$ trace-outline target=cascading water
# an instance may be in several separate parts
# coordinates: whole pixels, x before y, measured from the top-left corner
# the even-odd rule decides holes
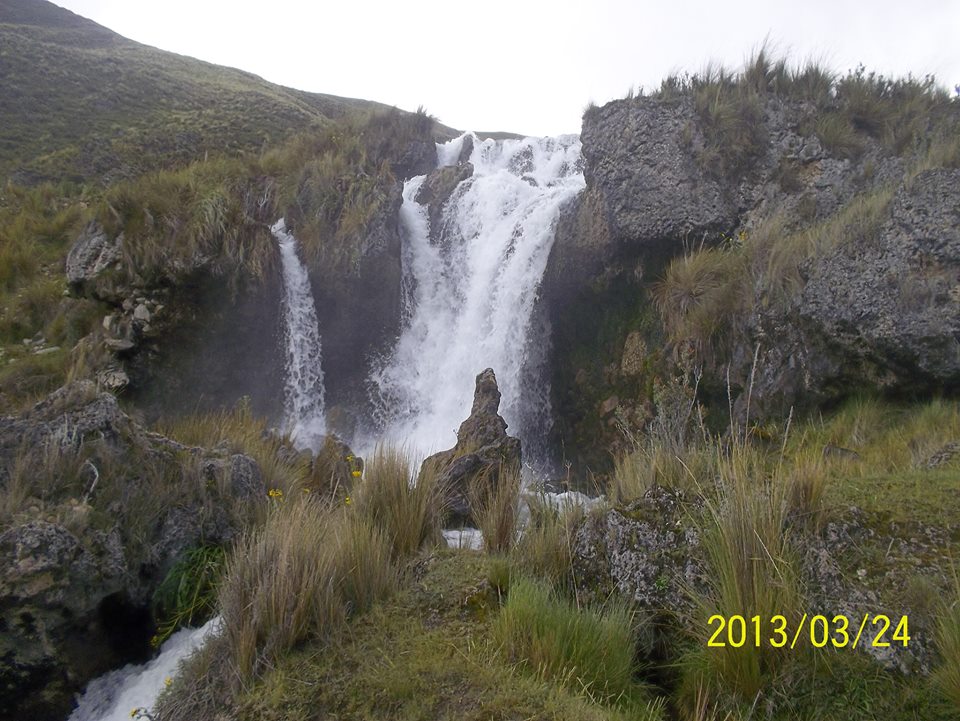
[[[149,713],[168,680],[176,674],[180,662],[201,646],[208,637],[219,629],[220,621],[219,616],[200,628],[179,630],[162,645],[158,656],[147,663],[139,666],[131,665],[108,673],[90,682],[68,721],[126,721],[138,715],[132,709],[144,709]]]
[[[438,227],[431,228],[426,208],[416,201],[426,176],[415,177],[405,184],[400,214],[403,228],[404,329],[392,354],[371,376],[381,414],[380,436],[424,454],[453,445],[457,428],[470,412],[475,376],[486,367],[494,368],[502,395],[501,412],[514,433],[520,433],[528,447],[548,431],[549,397],[545,381],[531,382],[531,368],[542,355],[541,339],[533,333],[535,303],[552,244],[560,208],[584,188],[578,136],[481,142],[473,136],[473,175],[459,184],[443,208]],[[465,141],[463,136],[438,147],[439,165],[455,164]]]
[[[298,448],[315,450],[319,448],[326,433],[323,375],[321,365],[321,342],[317,317],[308,275],[297,254],[297,240],[286,228],[285,220],[281,218],[272,226],[271,231],[280,246],[284,288],[285,292],[283,309],[286,359],[284,426]]]

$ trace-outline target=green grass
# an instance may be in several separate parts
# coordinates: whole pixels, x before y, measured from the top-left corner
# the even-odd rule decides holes
[[[932,76],[888,78],[860,67],[841,76],[816,61],[793,67],[785,57],[777,57],[763,44],[737,72],[713,65],[696,74],[674,75],[665,78],[655,97],[672,102],[685,95],[691,95],[707,142],[698,157],[701,167],[721,178],[735,179],[745,174],[765,150],[766,134],[763,118],[763,106],[771,98],[805,103],[800,109],[806,114],[801,124],[805,132],[817,135],[827,150],[836,157],[856,159],[872,140],[894,155],[911,156],[924,153],[932,142],[955,138],[957,125],[956,101]]]
[[[529,518],[511,555],[510,559],[516,568],[530,576],[546,580],[555,588],[573,594],[576,585],[572,570],[575,534],[585,514],[581,506],[572,503],[556,508],[542,495],[525,494],[521,500],[528,506]]]
[[[620,703],[632,708],[645,706],[644,689],[634,681],[636,645],[632,614],[624,604],[611,600],[605,609],[579,609],[557,595],[549,585],[522,576],[511,581],[507,601],[496,620],[493,631],[508,658],[519,663],[539,677],[554,680],[574,691],[600,703]]]
[[[158,631],[152,640],[154,646],[160,645],[175,631],[184,626],[198,626],[205,622],[215,613],[217,592],[225,558],[225,550],[219,546],[202,545],[191,549],[175,564],[153,594],[152,603],[154,618],[158,620]]]
[[[100,181],[134,177],[148,171],[182,165],[206,154],[256,152],[265,144],[277,143],[292,134],[357,111],[385,107],[376,103],[298,91],[268,83],[257,76],[141,45],[60,9],[14,0],[0,10],[0,45],[4,50],[4,73],[0,92],[6,100],[0,113],[0,179],[15,171],[25,180],[70,178],[79,181]]]
[[[242,721],[304,721],[317,718],[336,718],[348,721],[388,718],[409,721],[486,721],[490,719],[530,719],[562,721],[617,721],[636,718],[660,718],[656,713],[637,715],[591,701],[506,661],[491,641],[492,627],[497,617],[498,597],[486,584],[490,560],[482,554],[444,551],[421,558],[418,574],[387,604],[376,605],[367,613],[352,619],[326,647],[306,646],[284,657],[250,688],[233,698],[225,692],[214,657],[193,660],[202,673],[188,672],[179,677],[165,697],[160,712],[169,721],[207,717],[198,709],[206,708],[208,714],[226,712]]]

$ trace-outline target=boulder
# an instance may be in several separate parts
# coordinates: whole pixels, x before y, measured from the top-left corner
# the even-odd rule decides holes
[[[913,391],[956,385],[960,380],[960,192],[960,169],[927,170],[899,188],[892,202],[889,219],[884,225],[876,243],[850,243],[817,260],[799,300],[799,316],[811,333],[848,368],[866,363],[877,367],[875,376],[902,390]]]
[[[630,598],[642,609],[654,613],[691,608],[689,588],[706,588],[706,565],[698,528],[685,506],[702,503],[697,499],[686,498],[682,491],[656,487],[647,491],[643,497],[626,506],[587,516],[575,533],[572,552],[573,574],[577,581],[579,598],[603,602],[613,591]]]
[[[122,236],[110,239],[100,224],[92,221],[84,229],[71,247],[66,260],[66,274],[68,282],[76,287],[88,284],[120,261]]]
[[[734,225],[737,209],[729,193],[719,181],[707,175],[695,161],[691,148],[697,121],[692,100],[671,101],[643,98],[638,100],[616,101],[591,111],[585,116],[582,133],[586,186],[595,189],[600,195],[603,211],[614,236],[623,242],[651,245],[678,240],[692,233],[719,232]]]
[[[519,439],[506,433],[507,423],[498,413],[501,396],[493,369],[488,368],[477,376],[475,394],[470,416],[462,423],[457,433],[458,439],[454,448],[433,455],[424,460],[420,473],[437,473],[441,484],[449,490],[450,512],[456,521],[468,522],[472,516],[470,497],[471,485],[480,478],[495,486],[506,473],[519,473],[521,464],[521,444]]]

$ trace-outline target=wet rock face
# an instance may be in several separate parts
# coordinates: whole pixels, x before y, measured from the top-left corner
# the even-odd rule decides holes
[[[506,433],[507,424],[498,412],[501,395],[498,388],[494,371],[488,368],[477,376],[475,394],[470,416],[462,423],[458,431],[458,440],[455,448],[432,455],[423,461],[421,472],[438,472],[440,482],[450,491],[450,511],[455,521],[469,522],[472,512],[470,501],[470,486],[477,478],[483,478],[490,484],[498,484],[503,473],[520,473],[521,457],[521,444],[519,439]]]
[[[149,604],[154,591],[184,552],[203,543],[227,543],[239,530],[240,516],[234,509],[262,504],[267,496],[261,469],[250,456],[189,447],[145,430],[122,411],[114,396],[100,392],[92,382],[80,382],[60,389],[18,417],[0,417],[0,493],[17,492],[9,486],[15,473],[28,496],[0,520],[0,707],[19,718],[63,720],[69,713],[73,697],[92,677],[129,662],[147,650],[151,626]]]
[[[649,292],[674,258],[737,238],[777,217],[787,235],[825,221],[862,195],[893,187],[894,197],[879,226],[801,266],[801,282],[774,303],[762,277],[756,284],[754,296],[733,324],[738,329],[722,359],[703,358],[705,392],[724,399],[728,366],[738,419],[743,423],[748,389],[752,381],[752,419],[772,418],[833,403],[860,389],[924,395],[956,391],[960,377],[960,265],[958,254],[960,183],[957,169],[933,169],[908,178],[909,157],[900,157],[873,137],[862,135],[860,152],[850,158],[818,139],[809,102],[770,95],[760,99],[750,122],[753,145],[731,161],[730,148],[706,115],[698,112],[691,93],[670,98],[642,97],[615,101],[585,113],[582,135],[586,190],[559,222],[542,290],[556,345],[554,389],[570,387],[575,379],[563,354],[574,356],[586,347],[623,347],[631,333],[647,332],[648,350],[656,354],[660,319]],[[579,443],[605,435],[599,423],[590,428],[578,420],[564,429],[563,446],[575,454]],[[595,372],[590,386],[598,400],[624,392]],[[582,410],[555,396],[553,406],[582,419]],[[588,331],[614,325],[622,328],[614,341]],[[611,311],[611,298],[636,297],[634,305]],[[621,366],[627,376],[644,363]],[[604,366],[618,360],[607,356]]]

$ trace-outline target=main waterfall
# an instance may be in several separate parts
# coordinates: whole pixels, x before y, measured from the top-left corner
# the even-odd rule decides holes
[[[323,375],[321,364],[321,343],[316,310],[306,269],[297,255],[297,240],[288,230],[282,217],[270,230],[280,246],[284,289],[283,311],[286,360],[284,419],[285,429],[299,448],[318,449],[326,432]]]
[[[423,454],[453,445],[458,424],[469,414],[476,375],[487,366],[495,369],[502,396],[501,412],[514,433],[519,433],[528,447],[543,438],[549,428],[549,396],[547,382],[535,371],[544,358],[543,337],[534,332],[535,305],[561,207],[584,188],[578,136],[497,141],[472,138],[472,175],[460,183],[443,206],[438,227],[431,228],[427,208],[416,200],[427,176],[418,176],[405,183],[401,212],[403,236],[404,329],[391,355],[372,374],[374,394],[381,412],[379,436]],[[440,166],[456,164],[465,136],[437,146]]]

